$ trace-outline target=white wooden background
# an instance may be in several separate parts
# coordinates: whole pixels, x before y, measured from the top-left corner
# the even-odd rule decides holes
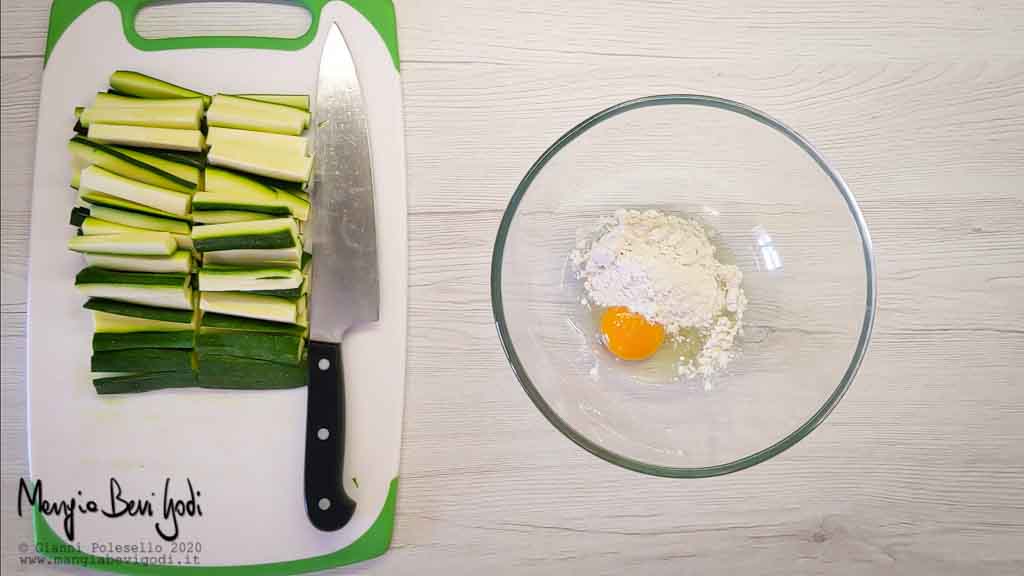
[[[397,529],[393,551],[347,573],[437,574],[1024,574],[1024,200],[1024,4],[1018,0],[835,0],[799,1],[411,0],[397,2],[406,109],[411,252],[408,390]],[[789,123],[822,148],[856,192],[874,237],[879,267],[879,312],[870,353],[850,393],[821,428],[782,456],[736,475],[699,481],[660,480],[617,469],[579,450],[547,424],[522,392],[500,350],[491,317],[487,287],[490,252],[500,214],[522,174],[548,144],[583,117],[622,99],[662,92],[704,92],[747,102]],[[34,138],[48,2],[2,0],[2,453],[3,569],[19,572],[18,545],[31,542],[30,523],[15,514],[17,480],[27,472],[25,418],[26,263]],[[140,28],[161,34],[302,28],[294,14],[239,18],[237,9],[192,5],[189,17],[162,7],[146,15]]]

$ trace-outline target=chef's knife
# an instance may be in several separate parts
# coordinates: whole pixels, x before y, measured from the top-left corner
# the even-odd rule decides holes
[[[379,291],[371,156],[365,104],[351,54],[338,26],[334,23],[329,30],[321,57],[313,123],[315,143],[315,180],[311,194],[312,208],[306,242],[313,254],[309,309],[310,337],[308,352],[309,370],[304,489],[307,513],[314,526],[323,531],[338,530],[346,524],[355,512],[356,504],[344,490],[345,396],[341,344],[346,333],[352,326],[379,320]]]

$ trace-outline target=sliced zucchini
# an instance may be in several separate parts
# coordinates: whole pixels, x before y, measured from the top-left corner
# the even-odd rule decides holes
[[[80,271],[76,277],[76,286],[85,296],[111,299],[143,305],[188,310],[193,308],[192,292],[190,284],[190,276],[186,274],[164,274],[114,271],[93,267],[89,267]]]
[[[144,231],[142,232],[126,232],[109,234],[83,235],[72,237],[68,242],[68,248],[72,251],[95,254],[168,256],[174,253],[178,245],[169,233]],[[86,218],[87,222],[96,219]],[[113,223],[112,226],[122,226]]]
[[[307,124],[307,112],[290,107],[217,93],[207,111],[207,121],[210,127],[221,127],[260,131],[294,135],[300,135]]]
[[[191,195],[136,181],[113,173],[94,165],[82,170],[82,187],[101,192],[176,215],[185,216],[189,213]]]
[[[164,332],[187,331],[191,333],[194,327],[191,323],[185,324],[110,314],[105,312],[93,311],[94,329],[95,333],[125,333],[148,332]]]
[[[299,270],[292,268],[261,268],[251,269],[213,266],[209,265],[200,270],[198,276],[198,289],[204,291],[241,291],[298,289],[302,285],[303,275]]]
[[[190,273],[193,268],[192,264],[193,260],[190,251],[179,250],[168,256],[117,255],[86,253],[85,258],[87,265],[105,269],[138,272],[165,273]]]
[[[174,214],[128,200],[86,188],[79,190],[79,200],[94,206],[103,206],[127,210],[184,221],[188,221],[189,217],[178,214]]]
[[[149,232],[153,231],[108,221],[93,217],[87,217],[82,221],[81,230],[84,235],[116,234],[120,233],[141,232]],[[191,250],[193,246],[189,230],[183,233],[172,233],[171,235],[179,249],[187,250]],[[176,221],[168,220],[171,223]]]
[[[91,107],[82,112],[80,121],[84,128],[96,124],[135,126],[144,126],[162,128],[186,130],[199,130],[202,113],[201,103],[199,108],[194,110],[189,108],[166,108],[158,107],[150,108],[138,106],[124,107]]]
[[[192,370],[183,371],[157,372],[142,373],[96,378],[92,380],[97,393],[103,395],[133,393],[140,393],[164,389],[185,388],[197,386],[196,375]]]
[[[301,336],[305,333],[305,328],[299,325],[247,318],[209,312],[203,314],[201,320],[201,331],[233,331],[260,332]]]
[[[177,244],[179,249],[188,251],[190,252],[194,250],[194,245],[191,238],[191,234],[172,234]]]
[[[192,371],[192,352],[188,350],[164,349],[131,349],[97,352],[92,355],[91,364],[91,372],[149,372],[172,371]]]
[[[305,183],[310,179],[313,163],[313,157],[299,154],[285,154],[248,144],[228,140],[219,142],[211,147],[207,157],[209,164],[226,167],[245,172],[291,182]]]
[[[265,290],[255,290],[247,291],[247,293],[261,295],[270,296],[288,299],[298,299],[303,293],[302,288],[293,288],[291,289]]]
[[[194,349],[194,335],[192,331],[171,331],[169,332],[152,332],[112,333],[98,332],[93,335],[92,348],[94,352],[98,352],[146,348],[169,349]]]
[[[143,98],[102,92],[95,95],[93,108],[131,108],[155,110],[179,109],[196,110],[202,115],[204,107],[202,98],[169,98],[165,99]]]
[[[73,168],[72,173],[70,184],[71,187],[76,190],[80,188],[81,168]]]
[[[289,217],[264,220],[195,226],[192,230],[192,240],[197,251],[210,252],[226,250],[235,250],[278,249],[295,247],[299,244],[297,227],[294,219]]]
[[[197,205],[195,195],[193,198],[193,204],[192,221],[198,224],[216,224],[234,222],[248,221],[270,219],[276,216],[272,214],[266,214],[241,210],[200,210],[201,202]]]
[[[221,192],[197,192],[193,197],[193,211],[248,211],[268,216],[272,218],[291,214],[290,208],[280,204],[276,193],[272,191],[270,199],[258,197],[242,192],[225,193]]]
[[[300,245],[292,248],[264,250],[231,250],[203,253],[203,264],[215,264],[231,266],[252,266],[299,267],[302,251]]]
[[[161,149],[178,150],[201,152],[205,147],[205,138],[200,130],[165,128],[92,123],[88,128],[88,138],[104,143],[148,147]]]
[[[118,146],[117,149],[129,155],[140,154],[148,157],[146,161],[149,162],[154,158],[168,162],[168,166],[177,167],[186,166],[200,171],[206,165],[204,152],[192,152],[144,148],[125,146]],[[198,175],[198,172],[189,172],[189,174],[194,174]],[[170,168],[164,168],[170,171]]]
[[[186,329],[190,329],[195,321],[195,312],[140,305],[101,298],[90,298],[82,307],[98,312],[125,317],[153,320],[168,323],[181,324],[185,325]]]
[[[218,389],[246,389],[257,390],[298,388],[306,385],[308,375],[305,359],[297,365],[291,365],[246,358],[241,358],[215,354],[202,354],[199,359],[200,367],[197,377],[197,382],[200,387]]]
[[[222,143],[232,142],[266,149],[266,150],[288,155],[309,155],[309,142],[306,137],[248,130],[243,130],[213,126],[209,128],[206,141],[208,146],[212,146]]]
[[[237,97],[242,98],[275,104],[287,106],[305,111],[309,111],[310,103],[310,99],[308,95],[276,94],[236,94]]]
[[[110,86],[118,92],[126,95],[144,98],[162,99],[177,98],[202,98],[205,105],[209,106],[211,101],[210,96],[188,89],[137,72],[120,70],[114,72],[110,78]]]
[[[309,203],[288,192],[274,188],[262,179],[215,167],[208,167],[205,172],[205,190],[194,202],[198,203],[195,209],[206,210],[228,210],[232,209],[254,211],[273,214],[291,214],[304,221],[308,217]]]
[[[87,214],[99,219],[140,229],[169,232],[175,234],[190,235],[191,227],[187,222],[143,214],[135,212],[102,206],[96,206],[87,210]]]
[[[297,219],[304,222],[308,220],[310,207],[310,202],[298,195],[283,191],[278,191],[278,202],[283,205],[287,206],[290,213]]]
[[[164,188],[188,193],[195,189],[198,183],[199,170],[193,167],[185,166],[150,155],[99,143],[80,136],[75,136],[69,142],[68,147],[74,158],[85,165],[91,164],[128,178]]]
[[[146,230],[104,220],[91,216],[83,219],[80,226],[82,234],[87,236],[92,235],[115,234],[130,232],[147,232]]]
[[[238,292],[200,292],[199,304],[202,311],[279,322],[295,324],[298,317],[298,301],[268,296],[247,294]]]
[[[199,334],[196,339],[196,348],[201,358],[209,354],[258,359],[289,364],[298,364],[301,360],[305,342],[301,336],[265,333],[234,331],[215,332],[207,331]]]

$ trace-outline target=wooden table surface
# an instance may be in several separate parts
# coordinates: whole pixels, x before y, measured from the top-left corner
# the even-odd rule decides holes
[[[1009,574],[1024,574],[1024,201],[1024,3],[1017,0],[796,1],[675,2],[643,0],[411,1],[397,2],[407,132],[410,249],[407,405],[396,535],[391,553],[346,572],[389,574]],[[598,109],[631,97],[666,92],[708,93],[742,101],[782,119],[818,145],[849,182],[866,216],[876,246],[880,296],[873,341],[856,383],[824,425],[787,453],[735,475],[697,481],[655,479],[613,467],[578,449],[547,423],[520,389],[498,345],[489,307],[488,270],[494,233],[511,192],[533,160],[562,132]],[[26,281],[34,141],[48,5],[38,0],[2,0],[2,453],[3,569],[41,573],[20,567],[18,545],[31,542],[30,522],[16,515],[17,482],[27,474],[25,383]],[[188,11],[156,7],[141,17],[143,34],[301,31],[305,16],[284,7],[248,7],[250,19],[216,5],[195,5]]]

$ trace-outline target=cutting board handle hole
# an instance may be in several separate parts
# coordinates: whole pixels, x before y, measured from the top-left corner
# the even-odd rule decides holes
[[[211,0],[159,0],[144,5],[136,14],[133,25],[138,35],[147,40],[201,36],[239,36],[294,39],[302,37],[311,29],[312,16],[309,10],[299,2],[283,0],[235,1]]]

